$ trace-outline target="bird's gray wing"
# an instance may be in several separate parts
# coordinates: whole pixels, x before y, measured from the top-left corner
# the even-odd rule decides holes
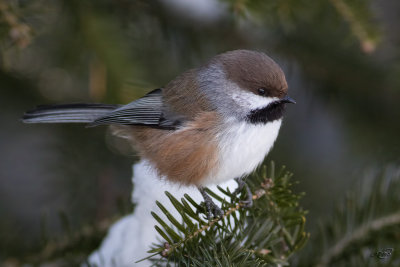
[[[140,125],[144,125],[167,129],[173,129],[180,125],[182,122],[179,116],[174,116],[168,109],[163,102],[162,89],[156,89],[147,94],[143,97],[128,104],[120,107],[102,117],[98,118],[88,125],[89,127],[104,124]]]

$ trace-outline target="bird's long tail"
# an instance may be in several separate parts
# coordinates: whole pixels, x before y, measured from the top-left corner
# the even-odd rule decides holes
[[[25,113],[22,119],[23,123],[91,123],[96,119],[105,115],[111,112],[121,105],[103,104],[92,104],[80,103],[78,104],[48,105],[39,106],[35,109]]]

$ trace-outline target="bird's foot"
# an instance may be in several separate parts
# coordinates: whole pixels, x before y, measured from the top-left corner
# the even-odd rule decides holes
[[[253,206],[253,200],[251,191],[249,187],[245,182],[243,178],[235,178],[235,180],[238,184],[238,185],[237,189],[233,192],[234,198],[238,198],[237,197],[242,191],[244,187],[246,190],[246,199],[239,202],[243,207],[249,208]]]
[[[203,197],[206,208],[206,215],[208,220],[212,220],[212,219],[221,217],[225,214],[224,213],[220,207],[216,204],[213,201],[209,195],[205,192],[204,188],[199,188],[199,190]]]

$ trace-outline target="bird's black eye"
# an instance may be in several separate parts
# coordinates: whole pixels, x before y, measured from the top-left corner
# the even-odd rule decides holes
[[[262,96],[264,96],[266,92],[265,88],[259,88],[258,90],[258,94]]]

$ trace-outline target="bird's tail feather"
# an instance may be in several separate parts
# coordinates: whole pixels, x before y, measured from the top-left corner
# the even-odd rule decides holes
[[[97,118],[103,116],[121,106],[120,105],[104,104],[94,104],[79,103],[75,104],[49,105],[38,106],[36,109],[26,112],[22,118],[23,123],[88,123],[92,122]]]

